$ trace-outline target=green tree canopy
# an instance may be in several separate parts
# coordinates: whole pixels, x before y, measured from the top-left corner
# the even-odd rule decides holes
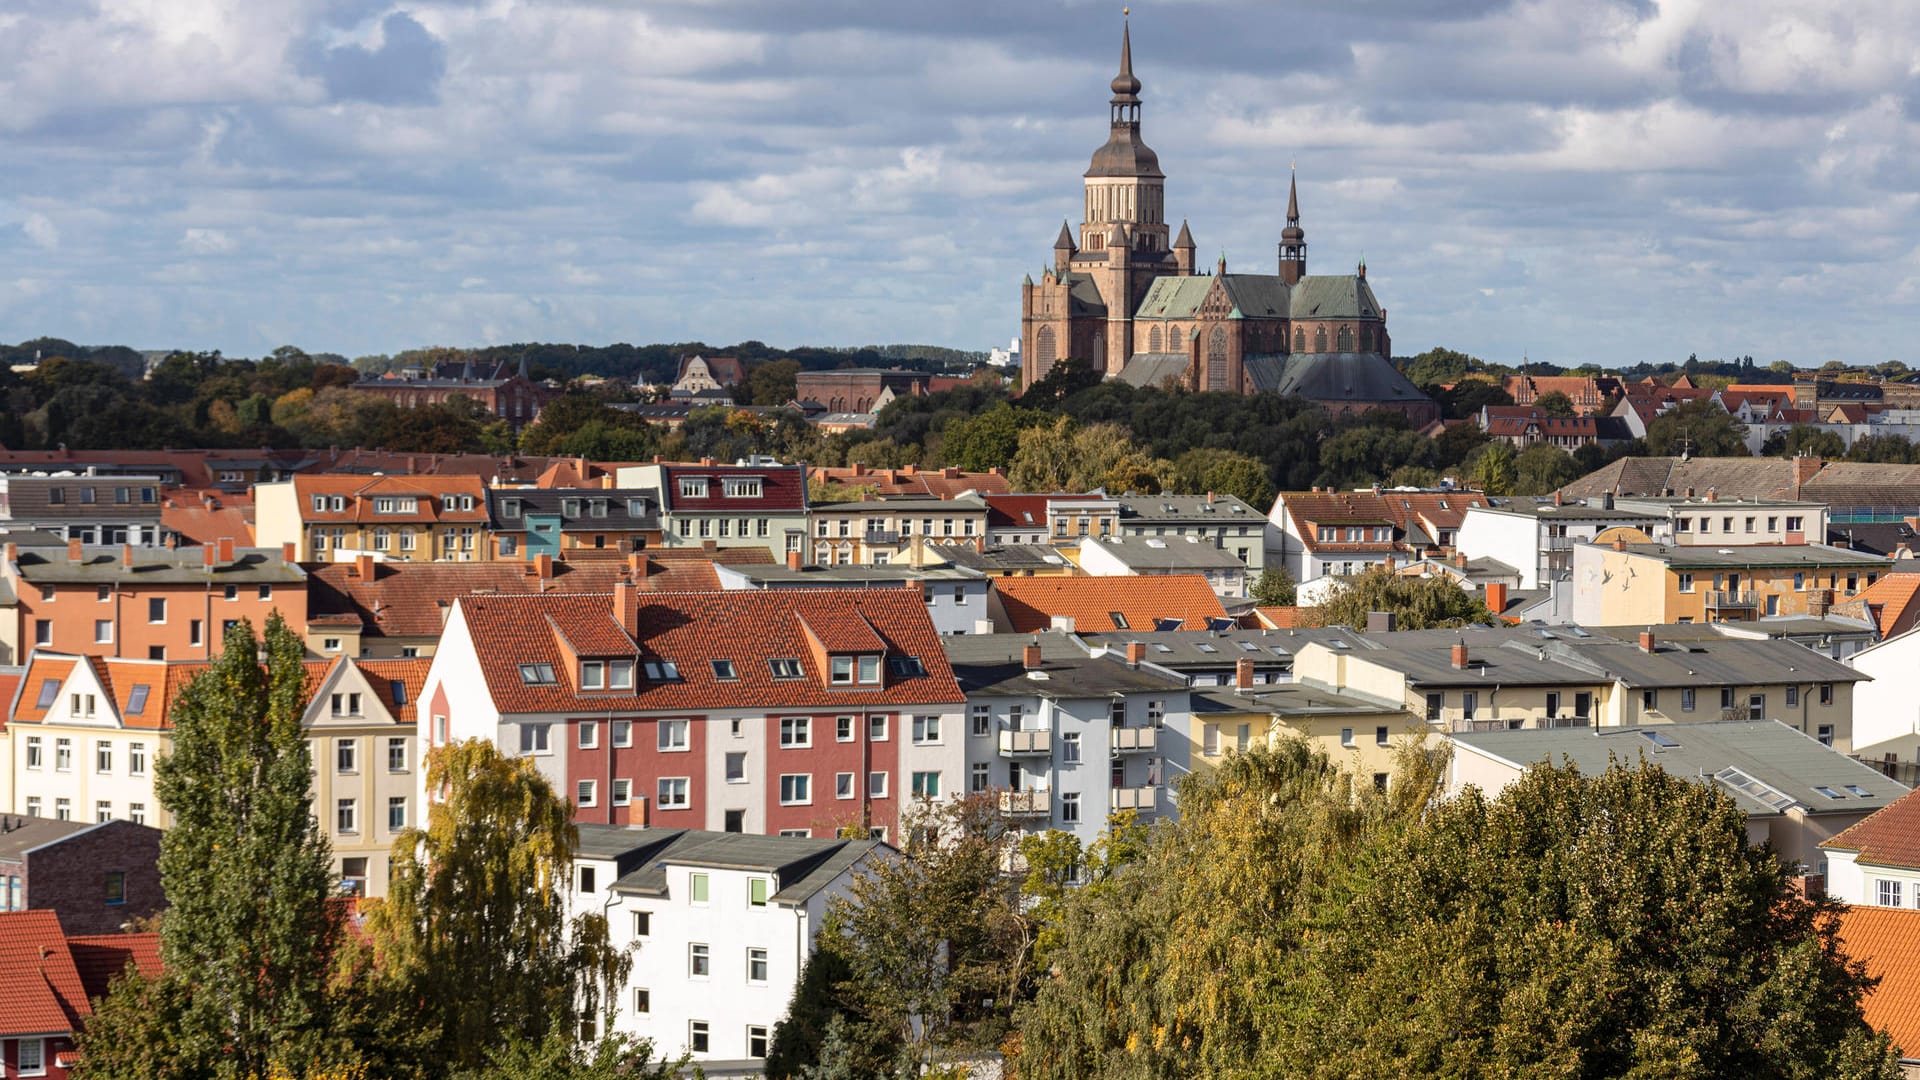
[[[1509,445],[1503,442],[1488,442],[1472,453],[1464,464],[1470,486],[1495,496],[1511,494],[1517,481],[1517,455]]]
[[[1576,416],[1576,409],[1571,399],[1563,391],[1551,390],[1537,396],[1532,403],[1533,407],[1540,410],[1550,417],[1570,418]]]
[[[1078,426],[1070,417],[1060,417],[1052,426],[1025,429],[1020,436],[1020,447],[1013,460],[1008,479],[1016,490],[1039,492],[1063,491],[1084,492],[1099,488],[1112,495],[1159,492],[1172,469],[1168,462],[1154,458],[1134,441],[1126,429],[1112,422]]]
[[[1846,458],[1850,461],[1907,464],[1916,462],[1916,451],[1912,442],[1903,435],[1868,435],[1857,439],[1847,451]]]
[[[1520,452],[1514,460],[1514,479],[1511,493],[1522,496],[1547,494],[1577,479],[1583,473],[1568,452],[1548,443],[1538,443]]]
[[[1653,456],[1680,456],[1683,452],[1695,457],[1729,457],[1750,456],[1744,442],[1747,428],[1709,398],[1681,403],[1648,423],[1648,432],[1645,438],[1646,452]]]
[[[974,416],[956,416],[948,420],[944,429],[943,452],[946,464],[970,471],[1009,467],[1018,451],[1021,437],[1026,430],[1052,425],[1054,419],[1046,412],[1018,407],[1003,401]]]
[[[1216,493],[1237,496],[1252,506],[1263,511],[1270,507],[1277,492],[1270,478],[1266,465],[1256,458],[1230,450],[1201,447],[1189,450],[1174,461],[1171,478],[1165,490],[1171,493],[1186,494]]]
[[[1840,458],[1847,455],[1847,448],[1843,439],[1831,430],[1806,423],[1795,423],[1786,430],[1769,437],[1761,448],[1764,455],[1786,457],[1811,456],[1829,458]]]
[[[1251,590],[1252,597],[1259,605],[1290,607],[1296,605],[1297,585],[1291,574],[1284,566],[1265,568]]]
[[[1491,623],[1495,620],[1482,601],[1443,575],[1419,576],[1400,575],[1381,566],[1346,580],[1328,600],[1313,609],[1307,619],[1315,626],[1347,626],[1364,632],[1369,612],[1389,612],[1395,615],[1397,629],[1408,630],[1454,627],[1475,623]]]
[[[796,399],[797,376],[803,368],[796,360],[777,360],[756,365],[748,374],[747,382],[751,404],[759,406],[783,406]]]

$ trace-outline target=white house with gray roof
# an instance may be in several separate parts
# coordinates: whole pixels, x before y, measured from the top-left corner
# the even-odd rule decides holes
[[[1259,510],[1235,495],[1211,493],[1204,495],[1131,495],[1118,497],[1121,535],[1128,537],[1198,537],[1235,556],[1246,568],[1248,580],[1256,580],[1265,568],[1265,553],[1270,533],[1277,543],[1278,532]]]
[[[1188,535],[1183,537],[1117,536],[1086,541],[1079,549],[1081,571],[1091,576],[1121,576],[1195,574],[1203,576],[1215,593],[1224,598],[1244,598],[1247,594],[1249,570],[1247,564],[1233,553],[1198,535]]]

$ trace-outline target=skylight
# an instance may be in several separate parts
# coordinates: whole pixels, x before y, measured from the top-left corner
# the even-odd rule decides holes
[[[1218,651],[1216,647],[1209,643],[1199,643],[1195,648],[1204,653],[1214,653]]]
[[[1866,798],[1871,797],[1871,792],[1857,785],[1851,784],[1844,785],[1846,791],[1857,797]]]
[[[803,676],[803,667],[797,658],[776,657],[768,661],[772,676],[776,679],[795,679]]]
[[[1259,646],[1253,641],[1242,640],[1237,643],[1243,651],[1254,652],[1259,651]]]
[[[391,696],[396,706],[404,706],[407,702],[407,695],[405,683],[401,680],[390,680],[390,686]]]
[[[1154,619],[1154,627],[1156,631],[1176,631],[1180,629],[1182,625],[1182,620],[1169,618]]]
[[[1838,791],[1828,786],[1822,785],[1816,785],[1813,790],[1827,798],[1836,800],[1843,799],[1845,796]]]
[[[547,663],[519,664],[519,671],[524,684],[531,685],[551,685],[557,683],[557,679],[553,666]]]
[[[1173,652],[1171,646],[1164,643],[1153,643],[1153,647],[1156,652],[1167,653]]]
[[[730,659],[715,659],[710,662],[715,678],[722,680],[733,680],[739,678],[734,662]]]
[[[926,671],[920,657],[908,656],[889,656],[888,661],[889,669],[894,676],[909,677],[924,675]]]
[[[57,701],[59,692],[59,683],[53,679],[47,679],[42,683],[41,690],[36,707],[43,710],[49,708]]]
[[[1109,616],[1115,629],[1130,629],[1129,624],[1123,612],[1119,611],[1109,611]]]
[[[126,715],[139,715],[143,714],[150,692],[150,686],[145,684],[133,686],[126,709]]]
[[[1679,747],[1678,742],[1665,733],[1656,731],[1640,730],[1638,734],[1658,747],[1667,748]]]
[[[679,680],[680,676],[676,663],[666,660],[649,660],[644,663],[644,671],[647,678],[655,682]]]
[[[1782,810],[1795,802],[1794,798],[1734,767],[1726,767],[1715,774],[1715,779],[1733,790],[1743,793],[1776,811]]]

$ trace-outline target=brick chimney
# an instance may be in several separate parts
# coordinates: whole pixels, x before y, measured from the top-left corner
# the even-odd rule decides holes
[[[1023,647],[1022,658],[1023,668],[1030,670],[1039,669],[1042,665],[1042,648],[1036,640]]]
[[[787,568],[791,571],[799,571],[802,567],[802,552],[795,550],[786,551],[786,562]]]
[[[221,565],[231,565],[235,560],[235,544],[232,537],[221,537],[218,541],[218,557]]]
[[[638,607],[637,590],[632,583],[625,581],[617,581],[613,588],[613,616],[620,626],[630,634],[636,630]]]
[[[709,539],[701,541],[701,548],[704,553],[711,556],[716,553],[718,549],[717,541]]]
[[[296,562],[297,548],[294,542],[288,541],[281,544],[281,551],[283,562],[290,565]]]
[[[1622,536],[1617,536],[1613,542],[1613,550],[1617,552],[1625,552],[1627,549],[1627,540]]]
[[[7,542],[4,546],[4,563],[10,566],[17,562],[18,554],[18,547],[16,543],[12,542]]]
[[[1792,480],[1791,497],[1799,499],[1801,486],[1815,476],[1824,465],[1823,458],[1816,456],[1792,458]]]
[[[1130,665],[1136,666],[1145,661],[1147,648],[1144,642],[1128,642],[1125,651],[1126,662]]]
[[[1456,551],[1453,556],[1453,561],[1456,568],[1464,570],[1467,566],[1468,560],[1466,555],[1462,552]]]
[[[1235,688],[1243,691],[1251,689],[1254,685],[1255,669],[1255,661],[1249,657],[1243,657],[1236,660],[1235,667]]]
[[[1450,662],[1453,669],[1466,670],[1469,666],[1470,659],[1469,654],[1469,648],[1464,641],[1459,641],[1452,646],[1450,652]]]
[[[122,555],[122,563],[123,567],[130,568],[134,565],[134,547],[130,544],[123,544]]]
[[[543,553],[535,556],[533,563],[535,576],[541,579],[551,579],[554,575],[554,557],[548,553]]]
[[[355,575],[363,582],[373,582],[376,572],[376,558],[370,554],[360,554],[355,556]]]
[[[68,541],[67,549],[69,562],[80,563],[84,557],[82,540],[78,538],[73,538]]]
[[[1484,595],[1485,606],[1497,617],[1506,608],[1508,597],[1508,586],[1504,583],[1489,583],[1485,586]]]
[[[1638,644],[1643,652],[1651,654],[1656,651],[1656,637],[1649,627],[1638,634]]]
[[[217,562],[217,550],[215,546],[211,545],[202,545],[203,561],[203,566],[209,570],[216,566]]]
[[[1706,491],[1706,501],[1711,502],[1717,502],[1717,487],[1709,487]]]

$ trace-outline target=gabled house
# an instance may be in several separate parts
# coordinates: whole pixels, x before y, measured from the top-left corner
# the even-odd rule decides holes
[[[616,476],[620,488],[658,491],[662,507],[662,543],[670,548],[712,544],[722,547],[757,547],[769,550],[777,557],[788,551],[804,551],[808,529],[808,503],[805,467],[782,465],[771,460],[725,465],[706,459],[696,464],[651,464],[620,468]]]
[[[487,491],[491,536],[491,557],[504,560],[530,560],[540,555],[559,557],[572,550],[591,549],[599,551],[632,552],[659,545],[662,539],[661,500],[657,490],[608,488],[576,489],[497,488]]]
[[[1920,908],[1920,792],[1910,791],[1851,827],[1820,843],[1827,862],[1826,887],[1830,895],[1846,904],[1911,909]]]
[[[1027,633],[1048,629],[1078,632],[1226,629],[1234,624],[1204,576],[1186,574],[1145,577],[1002,577],[993,579],[994,592],[989,599],[989,611],[998,633]]]
[[[806,556],[816,566],[883,565],[910,559],[913,544],[940,546],[980,543],[987,534],[988,504],[980,496],[968,494],[949,499],[927,498],[896,498],[814,505],[808,511],[814,527]]]
[[[301,475],[284,482],[257,485],[255,533],[259,544],[275,547],[292,542],[297,560],[319,562],[349,559],[363,552],[394,561],[471,561],[487,558],[488,512],[484,484],[478,475],[406,476]]]
[[[431,662],[424,659],[354,659],[341,656],[326,666],[308,704],[302,721],[309,734],[314,778],[313,800],[316,816],[327,835],[342,893],[357,896],[384,896],[388,886],[388,854],[402,830],[425,824],[417,794],[421,774],[417,703]]]
[[[1839,913],[1839,935],[1843,949],[1849,957],[1864,963],[1867,975],[1878,983],[1863,999],[1863,1014],[1868,1026],[1887,1035],[1900,1052],[1899,1067],[1906,1080],[1920,1080],[1920,911],[1901,911],[1875,907],[1854,907]]]
[[[1469,510],[1489,505],[1488,496],[1472,491],[1422,492],[1404,491],[1340,492],[1331,490],[1280,493],[1268,517],[1279,532],[1274,559],[1301,584],[1322,577],[1359,575],[1384,564],[1450,553]]]
[[[0,912],[0,1006],[0,1068],[6,1077],[66,1079],[74,1069],[76,1037],[92,1013],[92,1006],[57,916],[51,911]]]

